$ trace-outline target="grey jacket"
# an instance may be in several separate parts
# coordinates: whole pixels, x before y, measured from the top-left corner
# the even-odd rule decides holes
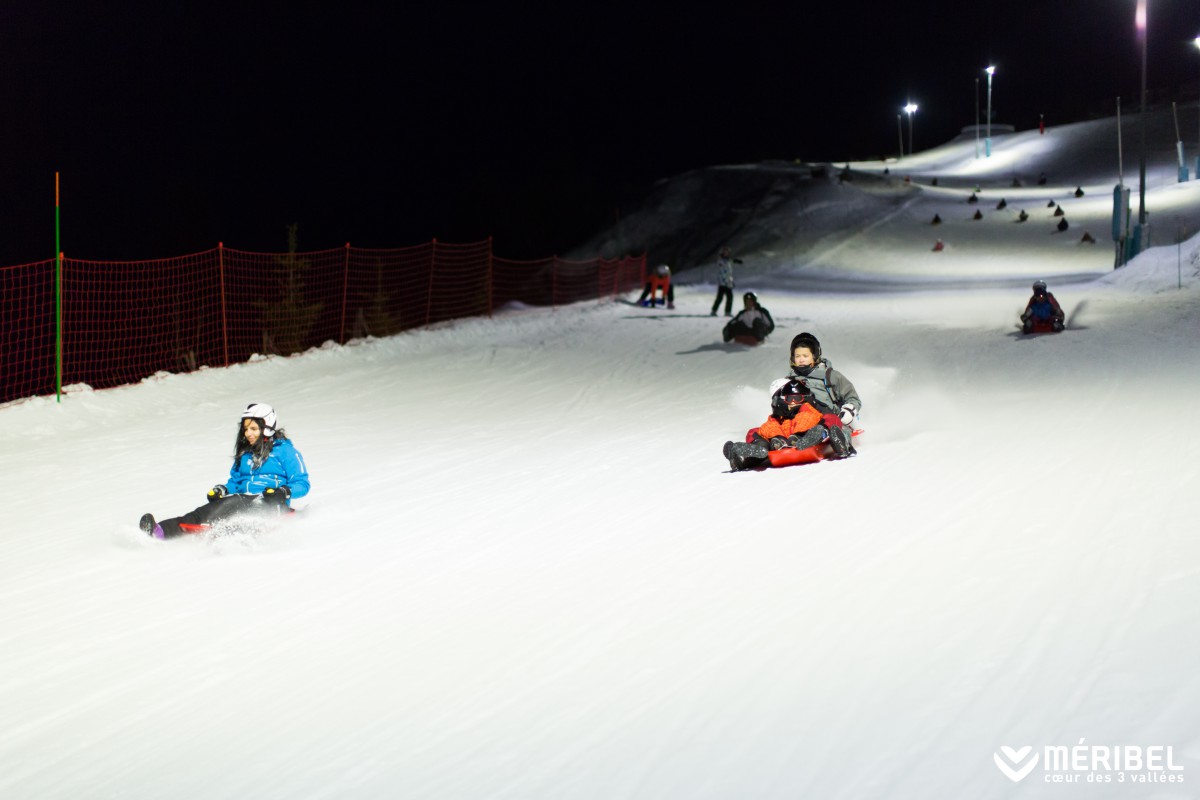
[[[852,382],[838,371],[832,368],[832,363],[823,357],[811,370],[807,376],[797,373],[794,367],[792,377],[801,379],[812,392],[816,400],[834,413],[839,413],[843,405],[852,405],[856,418],[861,411],[862,402]]]

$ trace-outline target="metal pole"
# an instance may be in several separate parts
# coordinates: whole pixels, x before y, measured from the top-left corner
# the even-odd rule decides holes
[[[979,96],[979,80],[977,77],[975,80],[975,158],[978,159],[980,154],[979,147],[979,115],[980,111]]]
[[[985,142],[985,155],[990,158],[991,154],[991,144],[992,92],[992,80],[994,72],[994,67],[987,67],[988,78],[987,99],[987,120],[986,118],[987,132]]]
[[[911,111],[909,114],[909,154],[912,155],[914,151],[913,126],[913,114]]]
[[[1196,162],[1197,162],[1197,166],[1196,175],[1198,180],[1200,180],[1200,135],[1198,135],[1198,146]],[[1194,39],[1194,43],[1198,50],[1200,50],[1200,35]],[[1200,99],[1198,99],[1198,112],[1200,112]]]
[[[55,284],[56,326],[56,346],[55,363],[56,385],[56,402],[61,403],[62,387],[63,347],[62,338],[62,257],[60,233],[60,206],[59,173],[55,173],[55,243],[56,261]]]
[[[903,158],[904,154],[903,134],[901,114],[897,114],[897,118],[898,134],[900,150],[900,158]]]
[[[1136,24],[1141,42],[1142,70],[1141,74],[1140,145],[1140,158],[1139,175],[1140,179],[1139,198],[1139,225],[1145,225],[1146,221],[1145,194],[1146,188],[1146,152],[1145,148],[1146,132],[1146,107],[1147,93],[1146,88],[1147,78],[1146,74],[1147,54],[1147,0],[1138,0],[1136,15]]]
[[[1121,120],[1121,106],[1119,95],[1116,99],[1117,140],[1118,138],[1118,183],[1123,186],[1123,150]]]

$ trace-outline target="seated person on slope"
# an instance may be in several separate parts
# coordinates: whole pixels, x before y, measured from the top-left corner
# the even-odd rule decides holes
[[[242,413],[235,442],[235,451],[228,481],[209,490],[206,504],[184,515],[157,522],[150,512],[141,517],[139,527],[150,536],[161,539],[173,538],[185,533],[180,524],[199,525],[208,524],[238,515],[276,516],[288,510],[292,499],[299,499],[308,493],[310,486],[309,476],[303,459],[283,430],[277,427],[277,414],[268,404],[252,403]]]
[[[759,305],[757,295],[753,292],[748,292],[743,295],[744,308],[724,326],[723,333],[724,342],[728,342],[739,336],[751,336],[760,343],[774,330],[775,326],[773,319],[767,309]]]
[[[813,404],[825,414],[825,423],[829,431],[830,444],[837,459],[856,455],[856,450],[852,444],[852,424],[861,411],[862,403],[854,386],[843,374],[833,368],[831,362],[823,357],[819,341],[812,333],[802,332],[792,339],[791,346],[791,374],[788,379],[800,379],[813,394]]]
[[[1064,329],[1065,314],[1053,294],[1048,292],[1047,285],[1044,281],[1038,280],[1032,285],[1033,293],[1021,317],[1023,325],[1023,332],[1028,333],[1032,331],[1036,325],[1048,325],[1056,332]]]
[[[823,413],[812,404],[813,396],[801,380],[788,380],[771,395],[771,415],[758,427],[751,442],[726,442],[722,454],[729,460],[731,468],[736,471],[759,466],[767,459],[768,450],[778,450],[788,447],[803,449],[825,440],[828,431],[823,422]]]

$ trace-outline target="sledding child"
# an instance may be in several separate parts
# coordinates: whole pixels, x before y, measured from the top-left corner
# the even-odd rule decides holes
[[[736,471],[760,466],[767,458],[769,450],[778,450],[788,447],[803,449],[823,441],[827,434],[822,412],[810,402],[814,397],[801,380],[791,379],[786,381],[773,392],[771,399],[771,415],[757,429],[751,442],[726,442],[722,454],[729,460],[731,468]]]
[[[829,432],[829,440],[835,458],[843,458],[857,455],[851,441],[852,424],[861,411],[862,404],[854,385],[841,373],[833,368],[831,362],[823,357],[819,341],[812,333],[802,332],[792,339],[791,346],[791,374],[788,378],[801,380],[813,396],[812,404],[824,414],[824,420]]]
[[[283,430],[277,427],[277,415],[270,405],[252,402],[242,413],[235,442],[235,454],[227,483],[215,485],[207,494],[207,503],[182,516],[158,521],[149,513],[142,516],[138,526],[150,536],[161,539],[174,538],[184,533],[180,523],[194,525],[211,523],[238,515],[277,516],[288,510],[291,500],[303,497],[310,489],[309,476],[303,459]]]
[[[775,329],[775,324],[769,311],[759,304],[757,295],[753,292],[746,292],[743,297],[744,309],[734,317],[723,327],[723,341],[728,342],[739,336],[750,337],[760,344]]]
[[[1048,292],[1047,285],[1044,281],[1038,280],[1032,286],[1033,294],[1021,316],[1023,333],[1031,333],[1035,326],[1048,326],[1055,332],[1063,331],[1064,326],[1065,314],[1053,294]]]

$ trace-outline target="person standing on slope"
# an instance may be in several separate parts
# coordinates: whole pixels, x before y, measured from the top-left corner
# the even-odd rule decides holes
[[[303,458],[282,429],[277,427],[277,415],[270,405],[252,402],[242,413],[235,442],[235,451],[229,477],[225,484],[216,484],[207,494],[207,503],[182,516],[158,521],[149,513],[142,516],[138,526],[151,537],[162,539],[174,538],[182,534],[180,524],[208,524],[238,515],[279,515],[288,510],[291,500],[301,498],[309,492],[310,481]]]
[[[734,265],[744,263],[739,259],[733,258],[731,249],[727,246],[722,249],[718,264],[717,294],[712,307],[711,316],[716,316],[719,307],[723,298],[725,302],[725,310],[724,315],[728,317],[732,315],[733,289],[735,288]]]

